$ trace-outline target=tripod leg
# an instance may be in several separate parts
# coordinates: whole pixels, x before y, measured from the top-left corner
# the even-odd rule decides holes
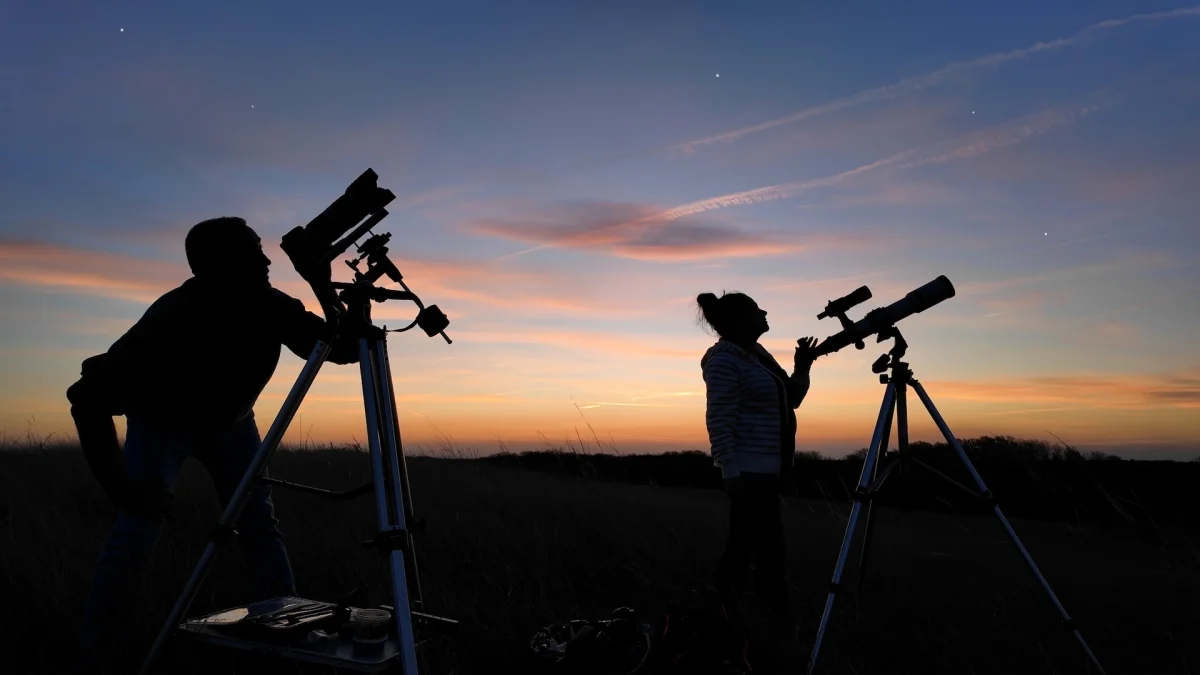
[[[327,357],[332,344],[319,341],[310,356],[280,409],[258,451],[229,500],[199,561],[158,635],[140,670],[141,675],[149,673],[153,663],[171,632],[176,628],[189,607],[206,575],[217,548],[235,534],[235,527],[240,517],[247,494],[283,438],[284,434]]]
[[[863,503],[866,499],[866,488],[874,471],[880,447],[885,441],[883,435],[895,398],[895,385],[890,382],[887,386],[870,447],[865,458],[858,485],[855,492],[854,501],[835,567],[832,580],[814,643],[807,669],[809,675],[814,672],[819,652],[830,617],[836,594],[839,589],[844,568]]]
[[[408,528],[414,526],[416,521],[413,509],[407,470],[400,437],[399,424],[386,341],[380,339],[376,345],[378,362],[377,366],[381,393],[380,402],[383,408],[381,422],[386,428],[386,439],[390,462],[390,473],[396,513],[401,514],[400,527]],[[412,535],[408,536],[409,546],[405,559],[408,583],[412,594],[411,600],[418,610],[424,609],[419,576]]]
[[[983,497],[988,501],[994,513],[1000,521],[1009,537],[1014,544],[1061,617],[1064,626],[1071,630],[1092,665],[1103,675],[1104,671],[1099,662],[1075,625],[1073,620],[1063,606],[995,501],[994,497],[978,473],[921,384],[917,380],[912,380],[912,385],[941,432],[967,469]]]
[[[367,338],[360,338],[360,363],[369,450],[371,457],[380,535],[398,531],[404,534],[403,511],[397,514],[399,525],[392,524],[384,478],[383,449],[381,445],[381,429],[384,419],[377,392],[380,384],[377,380],[378,370],[375,351]],[[389,565],[393,595],[393,613],[403,675],[418,675],[415,644],[411,621],[409,597],[405,573],[405,542],[393,542],[389,553]]]
[[[877,481],[880,468],[889,454],[887,450],[890,441],[893,411],[896,413],[898,431],[907,429],[903,417],[905,408],[904,403],[904,388],[902,383],[897,383],[892,409],[888,411],[883,433],[879,460],[875,463],[869,482],[868,498],[865,505],[865,517],[863,525],[863,535],[856,582],[857,591],[860,591],[865,578],[872,534],[875,530],[872,526],[874,515],[875,493],[882,487],[882,483]],[[884,474],[884,480],[889,475],[893,467],[889,464]]]

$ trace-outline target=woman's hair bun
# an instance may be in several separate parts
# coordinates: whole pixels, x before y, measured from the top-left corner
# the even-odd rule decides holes
[[[718,301],[718,297],[714,294],[709,292],[702,293],[697,296],[697,304],[704,310],[714,309]]]

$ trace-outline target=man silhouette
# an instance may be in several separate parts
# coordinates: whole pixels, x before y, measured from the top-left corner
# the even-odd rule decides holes
[[[83,451],[97,479],[120,510],[98,562],[85,607],[79,646],[84,660],[114,640],[146,570],[184,460],[194,456],[206,466],[222,505],[227,504],[261,443],[252,408],[274,372],[283,346],[306,360],[318,340],[327,338],[324,319],[305,310],[302,303],[269,285],[269,260],[256,233],[241,218],[225,217],[203,221],[190,229],[184,244],[193,276],[155,301],[144,314],[107,352],[84,361],[82,378],[67,391]],[[269,486],[253,486],[237,527],[239,546],[258,585],[260,599],[296,594],[288,554],[275,519]],[[358,362],[357,343],[349,339],[335,341],[328,360],[342,364]],[[128,422],[123,457],[112,417],[124,414]]]

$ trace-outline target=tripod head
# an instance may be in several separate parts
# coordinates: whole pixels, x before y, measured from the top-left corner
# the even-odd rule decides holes
[[[370,325],[370,301],[383,302],[388,299],[413,301],[420,310],[415,320],[406,327],[392,330],[392,332],[404,332],[418,325],[430,337],[440,334],[449,345],[453,341],[443,332],[450,322],[436,305],[424,306],[420,298],[407,287],[399,270],[387,255],[391,233],[374,234],[356,249],[360,255],[352,260],[345,261],[347,266],[354,271],[355,282],[351,284],[333,284],[340,292],[338,296],[345,306],[353,310],[352,317],[360,324]],[[405,291],[397,291],[376,286],[375,282],[384,276],[400,285]],[[365,272],[358,267],[365,262]]]
[[[281,247],[292,262],[294,267],[313,289],[328,322],[340,328],[363,328],[370,325],[370,303],[391,300],[410,300],[418,306],[420,312],[411,324],[393,332],[402,332],[419,325],[430,337],[440,334],[448,344],[452,342],[444,331],[450,322],[436,305],[426,306],[404,283],[401,273],[387,255],[391,233],[375,234],[370,230],[389,214],[384,207],[396,197],[391,191],[377,186],[378,175],[369,167],[324,211],[305,226],[295,228],[282,237]],[[332,263],[367,233],[372,235],[356,247],[358,257],[345,263],[354,271],[354,283],[332,282]],[[384,276],[405,288],[403,292],[378,287],[374,284]],[[366,271],[358,269],[365,261]]]
[[[908,364],[901,361],[906,352],[908,344],[897,327],[892,326],[883,330],[878,334],[877,343],[890,339],[894,340],[893,347],[889,352],[882,355],[872,364],[872,372],[880,375],[880,382],[885,385],[889,379],[889,375],[882,374],[889,370],[893,371],[890,377],[895,378],[906,376],[912,372],[908,370]]]

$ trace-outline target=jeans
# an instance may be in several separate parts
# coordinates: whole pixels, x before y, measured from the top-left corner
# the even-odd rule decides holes
[[[741,473],[745,489],[741,494],[731,495],[730,508],[729,536],[717,573],[718,591],[726,608],[739,608],[751,559],[755,562],[754,575],[756,590],[775,616],[776,621],[787,621],[790,616],[790,587],[786,579],[786,558],[778,477],[773,474]]]
[[[129,477],[158,477],[172,494],[185,459],[190,456],[202,461],[209,473],[224,509],[260,446],[260,436],[254,419],[251,415],[232,426],[202,433],[166,431],[136,420],[128,420],[124,453],[124,468]],[[152,551],[160,535],[161,519],[139,516],[120,511],[96,566],[84,610],[79,642],[82,650],[94,650],[113,638],[113,627],[124,625],[147,569]],[[260,599],[296,595],[294,580],[284,541],[277,525],[269,486],[256,484],[251,487],[240,519],[236,527],[239,546],[258,585]]]

